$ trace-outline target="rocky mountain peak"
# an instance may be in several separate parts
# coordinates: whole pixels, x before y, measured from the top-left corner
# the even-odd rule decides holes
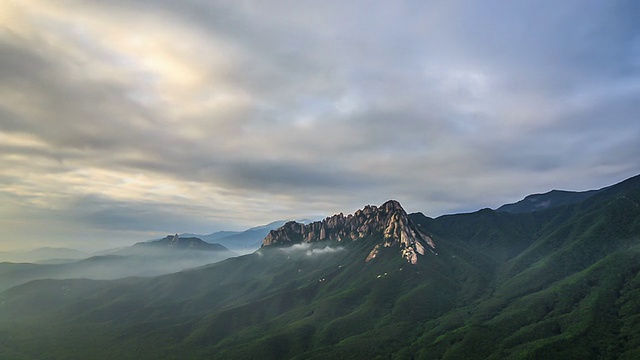
[[[177,246],[181,239],[180,238],[178,234],[176,234],[172,236],[170,235],[168,235],[167,238],[169,240],[169,244],[175,246]]]
[[[398,201],[390,200],[379,206],[368,205],[352,214],[346,216],[342,213],[334,215],[323,220],[311,223],[306,225],[292,221],[285,224],[279,228],[270,232],[263,241],[263,246],[292,244],[305,242],[330,241],[342,242],[357,241],[364,238],[381,239],[367,256],[365,261],[371,261],[377,257],[382,247],[398,247],[403,258],[413,264],[417,263],[419,255],[424,255],[427,250],[434,251],[435,245],[432,239],[417,228],[411,221]]]

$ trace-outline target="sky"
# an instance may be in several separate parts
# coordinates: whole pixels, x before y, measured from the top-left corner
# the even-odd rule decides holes
[[[0,251],[64,245],[82,249],[103,249],[181,232],[206,234],[221,230],[240,230],[282,219],[319,218],[397,199],[407,211],[433,216],[491,208],[552,189],[583,190],[605,187],[640,173],[640,1],[415,1],[145,0],[75,1],[3,0],[0,9],[0,237]]]

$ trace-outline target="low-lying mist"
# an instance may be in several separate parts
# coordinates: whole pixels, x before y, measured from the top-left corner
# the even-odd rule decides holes
[[[68,260],[62,263],[47,263],[43,264],[31,263],[14,263],[6,262],[0,263],[0,291],[29,281],[41,279],[84,279],[107,280],[134,276],[143,277],[151,277],[176,272],[217,262],[238,254],[228,251],[209,251],[143,248],[129,248],[110,254],[90,257],[82,260]]]
[[[316,256],[343,251],[346,249],[340,245],[335,247],[329,246],[319,247],[315,246],[310,243],[301,243],[299,244],[295,244],[289,247],[278,248],[278,250],[286,254],[291,255],[297,255]]]

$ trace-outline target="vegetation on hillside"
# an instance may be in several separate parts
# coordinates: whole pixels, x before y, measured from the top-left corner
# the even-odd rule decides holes
[[[258,252],[192,270],[151,278],[132,278],[110,281],[70,280],[38,280],[0,292],[0,359],[363,359],[633,359],[640,351],[640,182],[639,176],[604,190],[579,203],[558,206],[542,211],[514,214],[489,210],[430,219],[420,214],[411,214],[411,221],[435,240],[437,252],[427,252],[415,266],[406,262],[394,248],[383,248],[375,260],[363,261],[379,238],[362,239],[346,243],[324,241],[290,247],[264,247]]]

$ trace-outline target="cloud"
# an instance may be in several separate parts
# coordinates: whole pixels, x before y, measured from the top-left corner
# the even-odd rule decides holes
[[[344,247],[335,247],[327,246],[323,248],[316,248],[309,250],[305,253],[308,256],[312,256],[329,254],[339,252],[345,250]]]
[[[291,256],[294,255],[304,255],[309,257],[313,256],[317,256],[339,252],[344,251],[344,247],[339,246],[337,247],[328,246],[322,247],[316,247],[309,243],[301,243],[286,247],[278,248],[279,251]]]
[[[635,24],[640,11],[634,3],[535,2],[531,4],[494,2],[405,2],[399,3],[278,1],[274,2],[72,1],[64,4],[31,0],[7,2],[0,15],[0,167],[0,198],[6,202],[0,221],[15,233],[24,233],[23,219],[42,223],[40,237],[71,237],[73,227],[78,234],[115,232],[138,238],[154,228],[180,228],[190,232],[243,228],[275,220],[350,212],[368,203],[379,204],[390,198],[400,199],[408,211],[421,211],[432,216],[513,202],[528,194],[558,188],[581,190],[608,185],[638,173],[640,123],[636,120],[640,93],[640,35]]]

